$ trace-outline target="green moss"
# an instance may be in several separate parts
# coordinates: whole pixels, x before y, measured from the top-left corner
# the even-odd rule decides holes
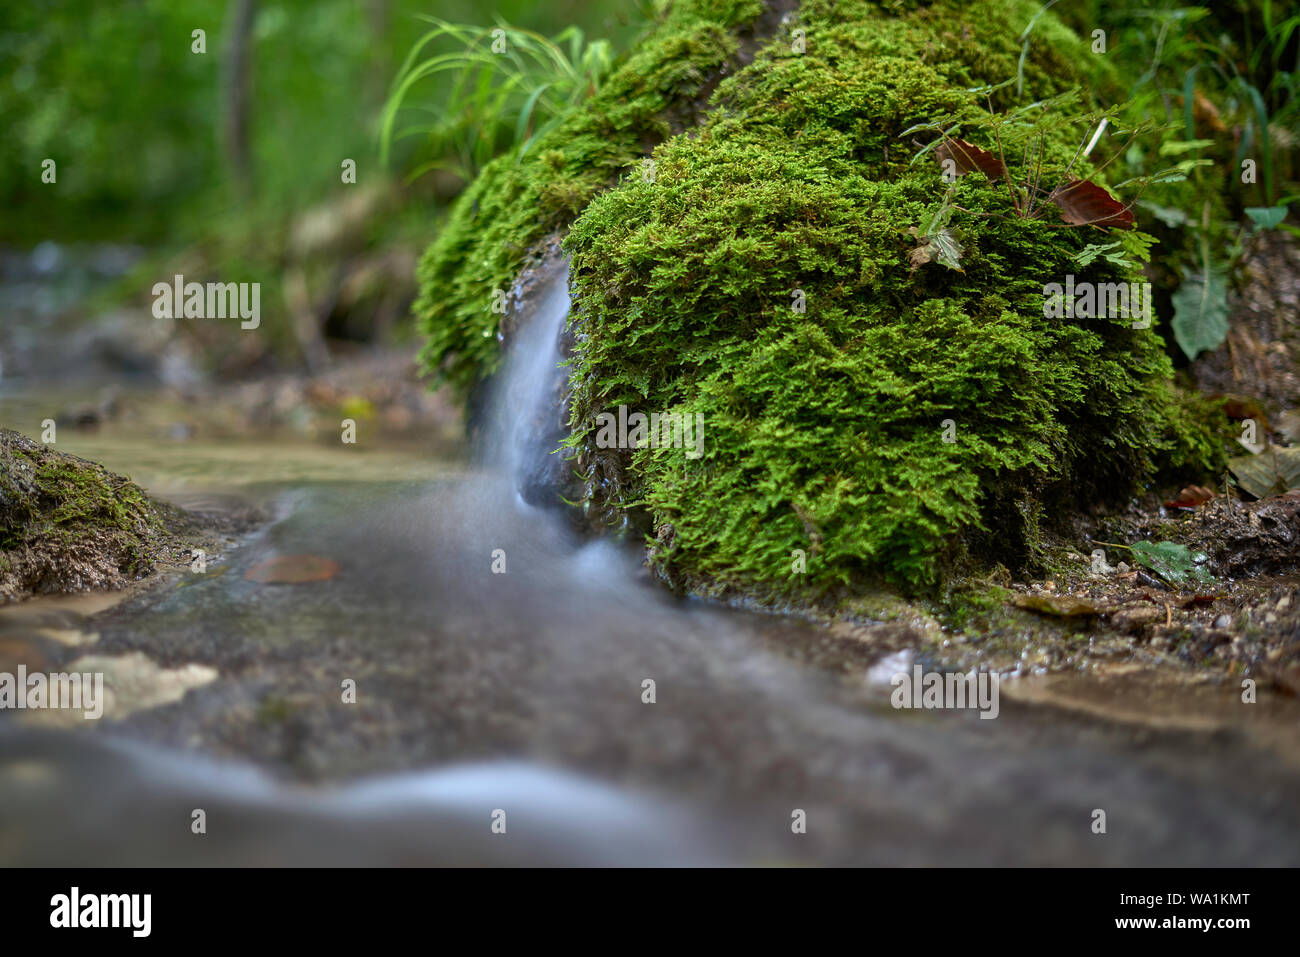
[[[955,632],[968,632],[985,635],[1001,630],[1014,629],[1024,621],[1024,615],[1018,615],[1009,604],[1014,596],[1012,591],[997,585],[976,581],[970,581],[946,595],[943,602],[936,610],[944,624]]]
[[[1223,475],[1230,454],[1235,454],[1240,447],[1237,443],[1239,434],[1223,410],[1225,398],[1212,399],[1186,388],[1172,387],[1171,394],[1170,426],[1177,438],[1169,453],[1160,463],[1160,479],[1166,482],[1174,481],[1182,475],[1196,471]]]
[[[965,271],[908,267],[914,227],[945,193],[936,163],[909,163],[916,149],[902,131],[971,103],[970,88],[1015,76],[1020,32],[1039,7],[1035,2],[896,4],[809,0],[749,66],[721,82],[698,129],[669,138],[653,151],[656,177],[628,176],[615,189],[597,190],[616,166],[574,162],[569,142],[538,155],[553,170],[554,208],[510,206],[543,194],[502,187],[521,175],[501,164],[486,172],[426,261],[426,301],[449,299],[430,320],[429,362],[449,362],[453,379],[467,380],[489,369],[496,336],[486,298],[533,242],[583,203],[564,244],[572,259],[576,333],[571,440],[595,510],[648,509],[653,524],[652,563],[670,584],[708,594],[738,592],[769,601],[862,590],[879,580],[914,590],[949,572],[1030,563],[1039,555],[1045,516],[1123,495],[1162,463],[1204,461],[1211,447],[1172,396],[1162,340],[1127,320],[1046,318],[1043,287],[1073,273],[1077,283],[1134,279],[1103,259],[1081,269],[1073,257],[1100,233],[1014,217],[1005,190],[975,174],[960,179],[954,189]],[[701,414],[705,425],[705,456],[693,460],[681,448],[644,448],[631,453],[594,448],[596,415],[622,404],[647,412]],[[1026,66],[1027,94],[1045,96],[1068,90],[1087,46],[1047,17],[1039,22]],[[461,260],[446,250],[469,234],[470,209],[482,240]],[[1078,144],[1052,140],[1045,162],[1059,172]],[[795,52],[793,29],[804,30],[806,50]],[[639,155],[625,139],[622,166]]]

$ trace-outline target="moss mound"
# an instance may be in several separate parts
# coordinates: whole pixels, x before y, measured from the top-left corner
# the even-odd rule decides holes
[[[51,450],[16,432],[0,429],[0,604],[31,594],[72,592],[95,588],[117,588],[152,571],[156,562],[174,547],[159,510],[136,485],[94,463]]]
[[[1184,414],[1168,383],[1171,371],[1160,337],[1125,318],[1046,318],[1043,289],[1048,282],[1107,283],[1137,278],[1100,258],[1084,269],[1073,257],[1102,234],[1014,216],[1004,189],[972,174],[954,186],[964,271],[910,264],[914,227],[941,202],[946,188],[934,162],[916,162],[902,131],[970,103],[971,88],[1015,76],[1022,30],[1039,8],[1036,2],[896,4],[810,0],[782,25],[753,62],[721,81],[698,128],[670,137],[653,151],[654,178],[626,169],[642,159],[631,136],[593,164],[576,132],[610,122],[610,103],[597,98],[532,165],[554,163],[553,183],[579,183],[567,204],[518,206],[544,187],[515,169],[493,168],[475,185],[424,264],[426,313],[429,363],[463,384],[490,371],[496,341],[485,298],[536,241],[581,208],[564,243],[573,260],[575,354],[571,445],[587,481],[589,505],[612,515],[643,506],[653,521],[652,563],[674,585],[714,594],[734,591],[766,600],[815,596],[880,578],[915,589],[967,564],[1033,562],[1043,515],[1126,494],[1159,466],[1208,459],[1214,454],[1204,432]],[[645,412],[701,414],[706,432],[702,458],[670,446],[626,451],[596,448],[597,415],[623,405]],[[1024,74],[1032,96],[1059,94],[1076,81],[1074,65],[1092,54],[1074,34],[1046,16],[1037,23]],[[665,25],[639,55],[663,58],[679,35]],[[1046,164],[1062,169],[1078,144],[1052,141]],[[724,53],[727,21],[716,20],[714,54]],[[464,250],[470,217],[482,234],[473,251]],[[628,175],[612,189],[599,190],[620,165]]]

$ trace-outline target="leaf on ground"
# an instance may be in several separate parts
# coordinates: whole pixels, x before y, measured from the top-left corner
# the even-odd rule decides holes
[[[1107,190],[1088,180],[1071,179],[1063,186],[1059,187],[1050,194],[1049,200],[1057,206],[1065,223],[1078,226],[1088,225],[1109,226],[1130,229],[1134,228],[1134,217],[1131,211],[1111,196]]]
[[[910,252],[909,259],[913,271],[930,262],[936,262],[950,269],[964,272],[959,263],[964,250],[949,228],[942,228],[932,235],[918,235],[922,243]]]
[[[332,579],[340,569],[339,563],[331,559],[310,555],[279,556],[259,562],[248,570],[244,576],[246,580],[267,584],[295,584]]]
[[[1207,274],[1199,273],[1188,275],[1172,297],[1175,315],[1172,321],[1172,328],[1177,342],[1189,359],[1194,359],[1200,352],[1216,349],[1225,339],[1229,330],[1226,279],[1224,274],[1215,268]]]
[[[1240,487],[1256,498],[1261,499],[1286,493],[1300,488],[1300,448],[1279,448],[1271,445],[1258,454],[1235,457],[1229,460],[1228,467]]]
[[[1012,600],[1016,607],[1041,614],[1065,618],[1092,617],[1102,614],[1104,609],[1089,601],[1068,596],[1053,597],[1049,596],[1019,595]]]
[[[1183,488],[1174,500],[1165,502],[1166,508],[1195,508],[1212,500],[1217,495],[1213,490],[1197,485],[1192,485]]]
[[[941,163],[951,159],[954,163],[957,175],[964,175],[977,169],[984,173],[986,177],[996,182],[1002,179],[1006,173],[1005,165],[996,155],[975,145],[960,139],[945,139],[935,152]]]
[[[1212,577],[1204,564],[1206,557],[1203,553],[1194,553],[1184,545],[1166,541],[1140,541],[1131,546],[1131,551],[1136,561],[1168,581],[1177,583],[1189,580],[1204,582],[1213,581]]]

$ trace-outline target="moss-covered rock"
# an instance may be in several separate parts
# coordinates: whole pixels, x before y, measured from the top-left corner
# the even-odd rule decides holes
[[[0,429],[0,605],[33,594],[75,592],[89,589],[118,588],[151,572],[159,559],[181,550],[158,507],[133,483],[94,463],[50,449],[14,431]]]
[[[571,443],[595,510],[649,509],[653,524],[652,564],[674,585],[710,594],[737,592],[767,600],[816,596],[881,578],[912,589],[986,558],[1011,566],[1034,561],[1043,515],[1123,495],[1161,466],[1211,459],[1216,450],[1175,398],[1161,338],[1123,318],[1048,318],[1043,287],[1049,282],[1110,283],[1136,278],[1102,258],[1083,268],[1073,257],[1101,233],[1017,216],[1003,187],[973,174],[958,180],[951,195],[963,250],[960,272],[935,264],[912,268],[913,230],[948,191],[933,161],[911,162],[918,148],[903,131],[972,104],[972,88],[1016,76],[1021,32],[1040,6],[1032,0],[875,4],[850,0],[808,0],[786,20],[752,61],[720,82],[698,127],[669,137],[653,150],[653,177],[635,170],[648,144],[637,128],[663,134],[666,94],[642,94],[631,114],[620,109],[630,77],[668,76],[673,63],[703,72],[726,60],[741,7],[724,17],[684,2],[614,81],[525,165],[496,164],[475,184],[426,258],[422,275],[428,363],[463,385],[493,368],[497,329],[488,303],[539,240],[574,219],[564,244],[573,259],[575,352]],[[597,415],[622,404],[641,411],[703,415],[704,455],[693,459],[685,448],[597,449]],[[1055,19],[1039,19],[1024,70],[1027,98],[1059,94],[1075,83],[1088,47]],[[1049,173],[1063,171],[1077,145],[1053,133],[1043,156]]]

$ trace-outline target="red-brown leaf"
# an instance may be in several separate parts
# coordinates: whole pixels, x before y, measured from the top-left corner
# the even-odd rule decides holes
[[[259,562],[248,570],[244,576],[246,580],[267,584],[292,584],[328,580],[334,577],[340,569],[339,563],[331,559],[310,555],[279,556]]]
[[[1134,227],[1134,215],[1104,189],[1091,181],[1070,179],[1068,183],[1054,191],[1048,198],[1059,208],[1063,221],[1076,226],[1091,225],[1116,227],[1130,229]]]
[[[1266,412],[1261,403],[1253,397],[1245,396],[1217,394],[1211,398],[1223,399],[1221,408],[1226,416],[1231,419],[1240,420],[1251,418],[1257,420],[1257,424],[1264,433],[1271,431]]]
[[[1197,485],[1192,485],[1184,488],[1174,500],[1165,503],[1166,508],[1195,508],[1212,500],[1217,495],[1213,490]]]
[[[1002,179],[1006,172],[1006,168],[999,158],[992,153],[966,141],[959,139],[946,139],[935,151],[941,163],[949,159],[954,161],[957,175],[963,175],[977,169],[984,173],[990,180],[997,181]]]

